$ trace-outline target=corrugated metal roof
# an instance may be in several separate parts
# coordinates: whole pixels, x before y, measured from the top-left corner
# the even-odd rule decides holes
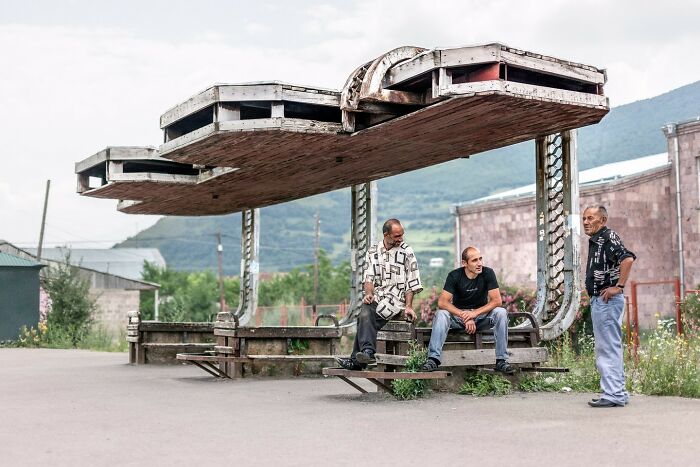
[[[56,248],[45,248],[42,252],[42,259],[64,262],[67,254],[70,254],[70,262],[74,265],[139,281],[142,277],[143,262],[147,261],[161,268],[166,268],[166,262],[157,248],[125,248],[103,249],[87,249],[58,247]],[[30,253],[36,255],[36,248],[25,248]]]
[[[608,164],[585,170],[579,172],[579,182],[580,186],[588,186],[601,183],[605,183],[625,177],[638,174],[663,167],[669,165],[668,154],[665,152],[659,154],[618,162]],[[461,203],[460,206],[516,197],[535,194],[535,185],[531,184],[492,195]]]
[[[43,267],[43,265],[39,263],[2,252],[0,252],[0,267]]]

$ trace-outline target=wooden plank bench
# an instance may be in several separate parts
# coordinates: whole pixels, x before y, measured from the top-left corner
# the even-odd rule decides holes
[[[328,376],[335,376],[344,381],[362,393],[369,393],[365,389],[350,380],[351,377],[358,378],[363,378],[368,380],[376,385],[378,389],[393,393],[392,387],[384,382],[388,380],[409,379],[419,379],[423,380],[427,379],[434,380],[447,378],[452,373],[445,371],[423,372],[393,372],[362,370],[358,371],[348,370],[341,368],[323,368],[323,375]]]
[[[218,365],[235,363],[238,364],[251,364],[257,362],[305,363],[308,362],[325,362],[331,364],[335,361],[334,356],[328,355],[270,355],[256,354],[245,356],[238,356],[209,352],[203,353],[181,353],[177,354],[177,360],[186,363],[190,363],[202,369],[213,376],[223,378],[231,378],[231,376],[222,370]]]
[[[332,366],[338,352],[342,330],[338,327],[336,318],[325,315],[317,317],[316,326],[286,326],[240,327],[230,313],[219,313],[214,328],[216,342],[206,361],[212,365],[218,364],[217,375],[223,374],[230,378],[243,377],[250,374],[276,376],[283,375],[292,376],[320,374],[323,367]],[[319,319],[328,318],[334,320],[334,326],[318,326]],[[190,360],[187,354],[183,353],[177,357],[184,362],[199,363],[203,365],[199,359]]]
[[[470,370],[489,370],[495,366],[495,339],[492,330],[477,331],[474,335],[460,330],[450,330],[442,352],[440,368],[448,368],[456,378],[450,378],[444,382],[444,388],[457,387],[461,382],[461,378]],[[398,371],[405,366],[411,342],[427,347],[431,338],[432,327],[417,327],[405,321],[391,321],[378,333],[377,344],[377,370],[387,372]],[[508,342],[509,362],[520,371],[546,370],[557,371],[565,371],[565,369],[545,369],[540,366],[548,360],[548,350],[538,345],[540,340],[539,329],[534,318],[529,312],[508,313],[510,317],[527,318],[531,326],[527,328],[509,328]]]

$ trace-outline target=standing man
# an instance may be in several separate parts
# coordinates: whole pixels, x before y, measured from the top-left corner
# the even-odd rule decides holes
[[[449,273],[438,301],[438,309],[433,320],[427,360],[421,371],[435,371],[441,363],[441,354],[449,329],[462,329],[473,335],[477,330],[493,328],[496,346],[496,363],[495,370],[507,374],[513,374],[515,370],[507,361],[508,322],[507,311],[502,306],[502,298],[494,271],[490,268],[483,266],[483,258],[477,247],[469,246],[462,253],[462,267],[454,270]]]
[[[621,328],[624,304],[623,290],[629,276],[635,256],[632,252],[626,249],[617,233],[605,226],[608,216],[605,206],[590,206],[585,209],[582,218],[585,233],[590,237],[585,281],[586,289],[589,294],[595,343],[596,365],[601,377],[600,384],[602,394],[600,398],[595,398],[587,404],[593,407],[608,407],[625,406],[630,398],[625,387],[625,377],[623,363],[622,332]]]
[[[403,242],[404,229],[398,219],[388,219],[383,226],[383,240],[368,249],[363,268],[363,279],[364,297],[357,323],[357,329],[351,358],[335,358],[341,367],[350,370],[362,370],[369,364],[375,362],[376,340],[378,331],[392,318],[404,311],[407,319],[413,321],[416,317],[413,307],[413,297],[422,290],[417,261],[412,248]]]

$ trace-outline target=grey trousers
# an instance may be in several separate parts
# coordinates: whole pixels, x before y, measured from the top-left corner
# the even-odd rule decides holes
[[[625,376],[623,362],[622,332],[621,328],[624,305],[624,294],[618,294],[609,299],[606,304],[601,297],[595,296],[590,299],[593,329],[595,341],[595,351],[596,365],[601,377],[600,386],[603,398],[619,405],[624,405],[629,401],[629,396],[625,386]]]
[[[382,318],[376,313],[377,303],[373,302],[372,304],[362,304],[360,313],[357,320],[357,331],[354,342],[351,358],[354,359],[356,353],[362,351],[368,351],[375,354],[376,348],[376,342],[378,331],[389,321]]]
[[[497,307],[490,312],[479,316],[475,321],[476,326],[478,331],[493,328],[496,345],[496,360],[507,360],[508,356],[507,348],[508,336],[508,320],[506,308],[501,307]],[[428,357],[441,362],[441,352],[450,329],[465,329],[464,323],[459,319],[445,310],[440,309],[436,311],[432,324],[431,339],[429,345]]]

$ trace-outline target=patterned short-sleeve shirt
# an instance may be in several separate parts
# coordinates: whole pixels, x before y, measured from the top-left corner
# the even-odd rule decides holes
[[[604,226],[597,233],[590,237],[589,242],[589,250],[587,264],[585,285],[589,296],[597,296],[601,294],[604,289],[616,285],[620,276],[620,262],[624,259],[630,257],[636,260],[636,255],[625,247],[621,239],[617,233],[610,229]]]
[[[377,303],[386,298],[394,302],[402,309],[405,308],[405,293],[409,290],[416,294],[423,290],[416,257],[412,248],[405,243],[387,250],[382,242],[371,246],[366,253],[363,274],[363,283],[370,282],[374,285],[374,293]]]

